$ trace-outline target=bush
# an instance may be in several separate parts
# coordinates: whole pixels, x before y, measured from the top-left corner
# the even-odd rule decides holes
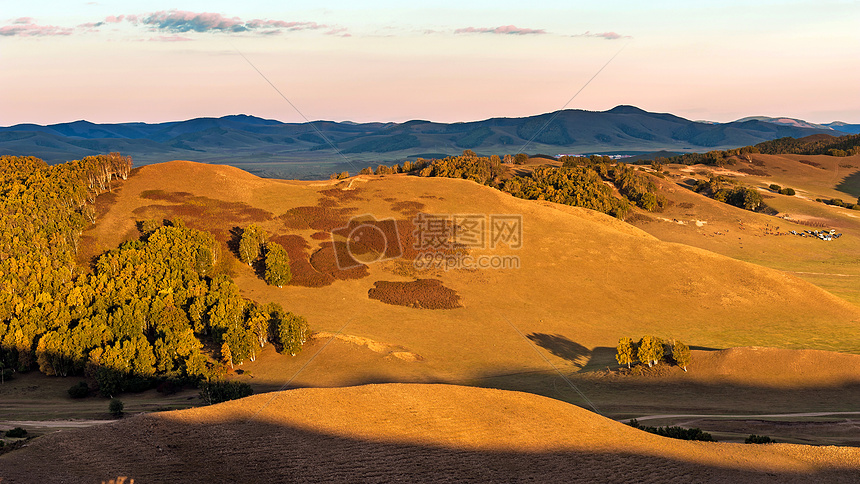
[[[213,382],[206,382],[201,384],[200,398],[209,405],[242,398],[253,395],[253,390],[249,384],[243,382],[229,381],[215,381]]]
[[[20,427],[16,427],[5,432],[5,437],[12,438],[25,438],[28,433],[26,430]]]
[[[641,426],[636,419],[632,419],[629,423],[631,427],[661,436],[683,440],[715,442],[710,433],[704,432],[698,428],[685,428],[676,426],[670,427],[663,427]]]
[[[116,417],[122,417],[124,409],[124,404],[121,400],[117,399],[111,399],[109,405],[108,409],[109,413]]]
[[[150,379],[138,377],[133,377],[135,378],[130,378],[125,381],[123,386],[123,390],[127,392],[135,393],[139,393],[148,390],[152,388],[152,382]]]
[[[785,188],[778,190],[778,193],[784,195],[790,196],[794,196],[796,192],[795,191],[794,189],[790,188]]]
[[[752,434],[744,440],[746,444],[765,444],[774,443],[776,442],[767,436],[760,436]]]
[[[779,192],[780,192],[782,188],[778,185],[776,184],[772,184],[768,186],[772,191]]]
[[[84,398],[88,396],[90,389],[87,383],[83,381],[81,381],[67,390],[70,397],[76,399]]]

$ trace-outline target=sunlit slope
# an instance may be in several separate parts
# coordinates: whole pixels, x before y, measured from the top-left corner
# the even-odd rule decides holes
[[[289,182],[260,179],[231,168],[178,162],[144,167],[128,180],[96,228],[86,234],[106,248],[131,235],[136,220],[181,214],[188,225],[211,230],[226,240],[232,227],[257,222],[273,235],[302,235],[313,253],[322,241],[310,237],[318,230],[289,228],[281,216],[294,207],[335,207],[343,217],[365,213],[407,221],[413,216],[402,208],[409,201],[413,209],[429,213],[510,214],[523,216],[523,242],[521,250],[502,249],[502,254],[519,256],[520,269],[417,271],[407,259],[371,264],[366,277],[337,281],[322,287],[268,287],[247,265],[233,263],[238,283],[246,296],[258,301],[277,301],[292,311],[306,316],[314,330],[338,331],[395,346],[421,356],[419,372],[429,378],[470,378],[477,375],[546,367],[531,342],[561,337],[585,349],[615,345],[620,337],[652,334],[704,347],[767,346],[860,352],[860,341],[845,336],[858,333],[859,309],[794,276],[684,245],[661,242],[634,227],[601,214],[570,207],[517,199],[499,191],[462,180],[393,176],[359,179],[337,185],[332,183]],[[388,305],[367,296],[375,281],[408,281],[418,277],[438,279],[461,296],[461,309],[427,310]],[[194,196],[171,203],[162,194],[184,192]],[[140,196],[147,190],[161,190],[160,201]],[[556,364],[572,363],[541,349]],[[324,352],[314,364],[328,365]],[[223,257],[234,258],[225,246]]]
[[[303,389],[254,396],[210,407],[133,417],[112,424],[44,436],[25,448],[0,457],[0,476],[7,482],[97,481],[119,476],[133,477],[137,482],[162,481],[182,482],[383,481],[405,480],[450,481],[488,481],[533,479],[539,481],[686,481],[734,482],[766,478],[784,481],[808,481],[849,482],[860,470],[860,451],[852,448],[802,446],[781,444],[763,446],[679,441],[644,433],[569,404],[531,394],[454,386],[390,384],[331,389]]]
[[[860,195],[860,156],[844,157],[794,155],[751,155],[752,163],[742,161],[723,169],[698,165],[689,167],[672,165],[668,168],[672,175],[664,180],[656,179],[659,189],[672,203],[663,212],[631,218],[633,224],[664,241],[677,242],[702,248],[735,258],[790,272],[858,305],[860,299],[860,211],[826,205],[814,200],[837,198],[854,203]],[[710,173],[726,176],[742,185],[759,188],[765,202],[776,215],[754,213],[706,198],[679,185],[695,178],[705,178]],[[829,242],[789,235],[790,231],[818,230],[833,229],[844,235],[839,239]],[[796,189],[796,196],[780,195],[767,188],[772,184]]]

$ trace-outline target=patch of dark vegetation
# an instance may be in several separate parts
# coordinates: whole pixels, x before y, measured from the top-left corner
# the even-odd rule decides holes
[[[287,229],[300,230],[313,229],[311,230],[330,232],[336,228],[344,226],[348,222],[351,215],[358,210],[354,208],[335,208],[319,206],[299,206],[291,209],[278,217],[284,224]]]
[[[410,200],[406,201],[400,201],[392,203],[391,210],[394,211],[399,212],[405,216],[413,217],[420,211],[425,208],[425,204],[415,201]]]
[[[315,270],[334,279],[341,280],[359,279],[369,276],[368,266],[363,264],[349,266],[339,265],[339,261],[338,257],[335,253],[335,247],[332,242],[322,243],[320,248],[311,255],[310,259],[310,263]],[[346,248],[337,247],[341,254],[347,253]]]
[[[20,427],[16,427],[5,432],[5,437],[10,438],[24,438],[28,435],[28,431]]]
[[[685,428],[677,426],[656,427],[650,426],[641,426],[636,419],[632,419],[628,424],[632,427],[641,430],[658,435],[675,439],[697,441],[715,442],[711,434],[704,432],[699,428]]]
[[[689,202],[682,202],[678,204],[679,209],[680,208],[687,209],[693,208],[695,206],[693,203]]]
[[[74,399],[79,399],[87,397],[90,393],[90,389],[88,385],[85,381],[82,381],[70,387],[67,391],[70,397]]]
[[[210,405],[232,400],[244,398],[253,394],[253,388],[248,384],[243,382],[233,381],[215,381],[211,382],[204,382],[200,384],[200,399]]]
[[[775,443],[777,442],[767,436],[761,436],[752,434],[744,440],[746,444],[766,444]]]
[[[632,224],[641,223],[647,223],[654,222],[655,219],[649,216],[639,212],[633,212],[626,217],[625,221]]]
[[[818,168],[822,168],[823,170],[821,163],[809,160],[799,160],[799,163]]]
[[[741,168],[737,171],[743,173],[754,176],[769,176],[771,175],[767,172],[763,170],[755,168]]]
[[[243,202],[231,202],[199,196],[174,196],[174,194],[165,194],[172,200],[182,200],[175,205],[165,205],[155,204],[136,208],[133,213],[142,219],[163,220],[169,220],[181,218],[188,227],[212,233],[219,242],[228,243],[231,238],[229,231],[224,229],[225,226],[244,226],[252,223],[268,221],[275,217],[273,213],[257,208]],[[162,196],[158,194],[153,196]]]
[[[164,201],[174,203],[183,203],[194,196],[190,193],[186,192],[166,192],[162,190],[145,190],[140,193],[140,198],[151,200]]]
[[[363,200],[367,200],[367,198],[363,197],[363,191],[357,188],[350,188],[348,189],[336,187],[319,191],[320,194],[324,196],[332,199],[338,202],[347,202]]]
[[[396,305],[419,309],[450,309],[462,307],[459,302],[460,296],[453,290],[444,286],[441,281],[434,279],[416,279],[415,281],[405,282],[378,281],[374,283],[374,287],[368,291],[368,297],[387,304]]]
[[[280,235],[272,237],[269,239],[283,246],[289,256],[292,275],[291,285],[307,287],[323,287],[329,285],[334,281],[334,277],[329,274],[323,273],[315,269],[311,263],[309,253],[310,247],[304,237],[297,235]]]

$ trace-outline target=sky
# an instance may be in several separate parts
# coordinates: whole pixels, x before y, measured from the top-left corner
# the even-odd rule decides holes
[[[0,0],[0,125],[60,123],[82,119],[98,123],[171,121],[206,116],[246,114],[289,122],[321,119],[360,122],[420,119],[448,122],[534,115],[566,108],[601,111],[625,104],[693,119],[726,122],[753,115],[794,117],[817,123],[838,121],[860,124],[860,1],[687,0],[517,1],[258,1],[92,1]]]

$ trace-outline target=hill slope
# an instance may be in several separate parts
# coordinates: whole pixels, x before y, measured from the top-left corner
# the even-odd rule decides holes
[[[0,475],[5,482],[96,481],[127,475],[139,482],[159,481],[204,482],[272,482],[295,481],[336,482],[413,480],[444,481],[560,480],[582,482],[605,481],[681,481],[737,482],[767,478],[788,481],[850,482],[860,471],[860,453],[857,449],[780,444],[765,446],[677,441],[641,432],[562,402],[523,393],[440,385],[388,385],[331,389],[306,389],[261,395],[204,408],[138,416],[107,425],[49,435],[32,442],[28,447],[0,457]]]
[[[662,242],[623,222],[592,211],[543,202],[525,201],[465,180],[400,176],[364,177],[335,184],[260,179],[230,168],[178,162],[143,167],[130,177],[94,229],[83,234],[95,253],[136,235],[136,220],[183,217],[189,226],[212,231],[225,242],[232,228],[254,222],[291,248],[295,283],[283,288],[268,286],[247,266],[234,262],[235,279],[245,295],[257,301],[275,301],[307,318],[315,330],[346,333],[400,346],[423,357],[419,371],[428,378],[470,378],[480,375],[547,367],[522,334],[566,338],[583,348],[584,359],[594,347],[614,347],[620,337],[653,334],[705,347],[766,346],[860,352],[857,341],[844,336],[857,333],[860,309],[796,277],[687,246]],[[440,214],[511,214],[523,217],[522,249],[474,250],[473,255],[517,256],[520,269],[450,270],[416,270],[411,249],[414,213],[418,211]],[[404,257],[369,265],[364,272],[340,274],[336,280],[326,276],[334,266],[327,232],[360,213],[400,221]],[[418,278],[435,278],[460,296],[460,309],[430,310],[386,304],[367,296],[378,281],[409,282]],[[576,366],[576,362],[547,353],[559,365]],[[223,253],[228,260],[236,260],[225,246]]]

